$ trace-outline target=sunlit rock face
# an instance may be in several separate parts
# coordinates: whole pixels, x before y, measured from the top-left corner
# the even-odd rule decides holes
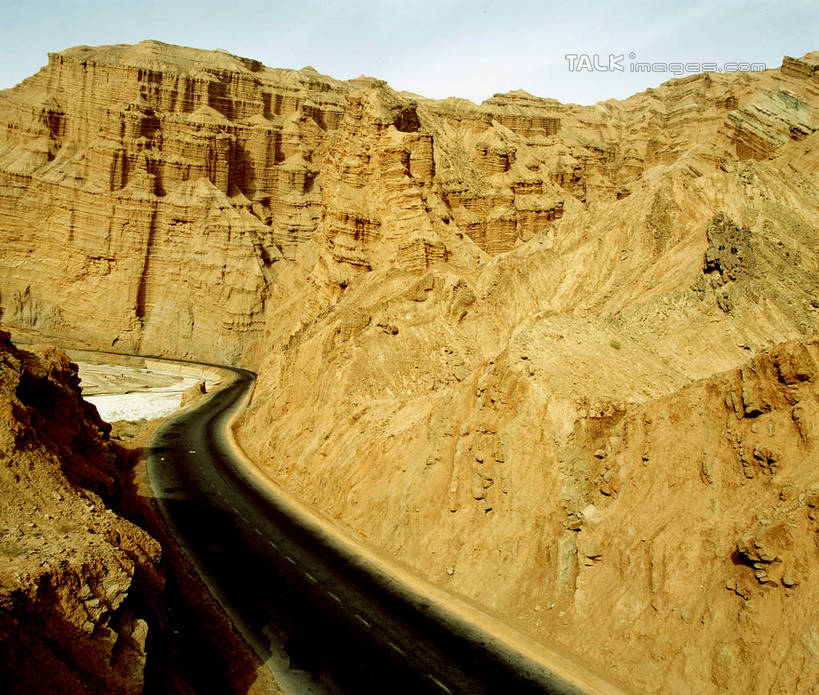
[[[69,49],[21,85],[0,95],[0,322],[90,345],[251,365],[260,376],[238,436],[255,459],[289,489],[431,578],[493,609],[540,639],[556,639],[637,689],[659,692],[799,692],[817,681],[816,629],[806,619],[816,602],[815,505],[815,412],[819,198],[819,54],[809,54],[762,73],[704,74],[677,79],[622,101],[570,106],[515,90],[481,103],[397,93],[373,77],[340,82],[311,70],[274,70],[237,56],[144,42],[133,46]]]
[[[320,197],[312,185],[328,135],[342,117],[348,87],[309,70],[298,72],[266,69],[257,62],[220,53],[173,47],[150,41],[133,46],[77,48],[49,56],[49,65],[19,86],[0,95],[0,197],[2,241],[2,320],[6,325],[31,327],[56,336],[71,336],[95,346],[233,362],[260,331],[274,264],[312,233],[321,214]]]
[[[262,335],[265,308],[282,267],[300,258],[326,261],[332,283],[388,263],[418,273],[439,262],[474,267],[535,238],[566,214],[578,220],[585,205],[626,197],[646,169],[677,166],[698,176],[723,159],[760,160],[813,131],[812,110],[788,86],[816,82],[811,58],[789,59],[775,75],[702,75],[676,81],[623,102],[608,102],[592,107],[567,106],[520,91],[497,95],[478,106],[458,98],[436,102],[397,93],[373,77],[340,82],[308,68],[298,71],[270,69],[251,59],[146,41],[132,46],[78,47],[50,55],[47,67],[0,97],[0,226],[3,230],[0,285],[2,323],[114,349],[236,361]]]
[[[808,692],[819,676],[815,636],[816,518],[815,420],[819,324],[817,274],[819,92],[812,77],[779,69],[752,75],[700,75],[674,81],[622,102],[570,107],[518,93],[494,97],[479,107],[456,99],[437,102],[373,91],[352,98],[321,172],[327,216],[317,226],[315,252],[288,264],[271,296],[255,395],[239,432],[243,444],[276,479],[362,536],[446,587],[468,596],[541,639],[557,640],[640,692]],[[415,102],[419,131],[396,127],[403,102]]]

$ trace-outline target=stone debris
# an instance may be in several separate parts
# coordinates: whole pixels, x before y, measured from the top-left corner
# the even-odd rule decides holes
[[[4,684],[12,692],[84,692],[141,693],[143,689],[148,624],[126,607],[126,600],[136,607],[141,600],[156,600],[162,588],[159,545],[142,530],[104,507],[103,499],[114,501],[121,493],[125,471],[108,439],[111,426],[99,419],[96,409],[81,399],[76,365],[57,349],[41,345],[32,353],[19,350],[10,342],[8,333],[0,331],[0,456],[8,462],[0,468],[0,579],[0,653]]]

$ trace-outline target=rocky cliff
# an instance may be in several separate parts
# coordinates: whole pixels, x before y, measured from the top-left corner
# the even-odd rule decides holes
[[[261,329],[265,303],[276,263],[315,228],[320,205],[312,184],[328,134],[339,122],[347,87],[307,69],[297,73],[265,68],[257,62],[223,54],[171,47],[148,41],[138,45],[73,49],[49,56],[48,66],[19,86],[0,94],[0,220],[4,232],[1,297],[4,323],[121,350],[195,356],[234,362]]]
[[[0,530],[0,662],[3,666],[3,691],[11,693],[141,693],[143,686],[147,629],[144,602],[158,595],[162,582],[158,571],[159,545],[140,529],[112,512],[105,503],[116,502],[122,490],[122,470],[106,434],[110,429],[80,397],[76,368],[64,354],[51,348],[40,349],[37,355],[14,348],[5,332],[0,332]]]
[[[253,365],[261,376],[239,436],[253,456],[284,484],[431,578],[479,601],[540,638],[558,639],[645,691],[811,692],[816,683],[816,547],[811,503],[818,477],[812,468],[819,302],[817,239],[819,220],[819,54],[785,59],[781,67],[761,73],[705,74],[677,79],[626,100],[571,106],[516,90],[478,104],[456,99],[433,101],[393,90],[373,77],[341,82],[314,72],[274,70],[248,59],[149,42],[129,46],[77,48],[52,55],[41,72],[0,97],[0,302],[3,323],[89,344]]]
[[[674,81],[625,101],[580,108],[518,92],[498,95],[478,106],[457,98],[438,102],[396,93],[372,77],[340,83],[309,68],[299,71],[273,70],[251,59],[146,41],[133,46],[80,47],[49,55],[49,65],[17,87],[0,93],[0,221],[3,230],[0,302],[3,323],[95,346],[236,362],[262,336],[266,313],[290,298],[293,279],[283,270],[298,260],[319,279],[316,310],[334,301],[354,277],[383,265],[415,273],[437,264],[474,273],[491,258],[534,240],[562,257],[596,224],[600,238],[629,234],[613,255],[600,257],[592,289],[584,282],[583,303],[595,302],[611,264],[626,265],[633,295],[655,291],[656,278],[691,279],[691,262],[679,264],[665,251],[682,247],[724,200],[739,218],[753,200],[791,209],[798,225],[810,208],[801,160],[814,141],[815,56],[785,60],[782,69],[759,74],[699,75]],[[778,174],[789,179],[782,193],[754,193],[754,184],[779,190]],[[641,251],[659,263],[645,276]],[[786,169],[763,164],[773,157],[785,158]]]
[[[250,452],[287,486],[433,579],[478,601],[544,639],[557,639],[645,692],[813,692],[817,683],[816,598],[809,584],[819,567],[810,502],[818,484],[813,440],[800,434],[800,423],[815,420],[815,337],[819,328],[817,89],[814,81],[788,68],[755,75],[700,75],[674,81],[628,100],[587,107],[565,106],[513,92],[481,104],[416,101],[421,133],[433,137],[433,183],[413,174],[412,148],[405,144],[401,178],[385,162],[376,116],[364,113],[346,142],[361,153],[345,172],[347,186],[324,190],[329,202],[373,223],[342,237],[325,219],[319,224],[315,256],[296,259],[269,308],[258,389],[240,434]],[[743,378],[771,394],[770,408],[744,407]],[[782,377],[775,361],[803,360],[805,378]],[[424,248],[424,258],[400,255],[407,248]],[[424,237],[411,247],[398,230]],[[396,128],[391,140],[417,142]],[[784,465],[770,473],[769,453]],[[762,550],[777,535],[777,550]],[[795,63],[815,65],[816,55]]]

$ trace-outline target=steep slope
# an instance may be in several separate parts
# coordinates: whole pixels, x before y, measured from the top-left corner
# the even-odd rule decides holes
[[[49,65],[17,87],[0,94],[0,218],[3,230],[1,299],[4,323],[58,336],[70,335],[93,346],[236,361],[244,343],[259,335],[271,266],[313,226],[319,214],[308,165],[314,153],[319,157],[326,131],[337,122],[346,86],[307,70],[298,73],[264,68],[256,61],[148,41],[137,45],[73,49],[49,56]]]
[[[818,570],[803,500],[776,507],[777,490],[746,484],[723,403],[730,372],[782,340],[811,341],[819,329],[817,269],[817,89],[814,82],[775,71],[763,75],[699,76],[676,81],[624,103],[565,108],[517,94],[498,97],[476,109],[462,103],[418,103],[419,127],[433,133],[435,177],[430,185],[405,170],[404,185],[418,187],[433,223],[426,250],[442,243],[446,251],[422,264],[404,264],[388,242],[395,232],[369,242],[366,231],[345,247],[346,258],[320,236],[315,256],[298,258],[268,311],[266,351],[250,414],[241,431],[244,443],[275,477],[358,532],[442,583],[494,609],[536,635],[562,641],[649,692],[806,692],[816,684],[815,597],[811,591],[743,592],[748,603],[725,585],[754,577],[735,545],[763,519],[800,520],[794,543],[806,577]],[[379,213],[390,172],[382,169],[383,188],[374,187],[375,168],[398,136],[389,130],[376,141],[368,134],[368,166],[358,168],[359,199],[329,200],[385,227],[396,214]],[[812,469],[813,443],[802,441],[785,406],[777,413],[776,443],[794,476],[793,495],[805,497],[819,480]],[[675,421],[646,451],[605,449],[618,423],[642,415]],[[560,131],[524,131],[489,119],[497,101],[525,112],[530,123],[548,123],[546,113],[560,118]],[[712,464],[731,480],[724,491],[702,483],[701,466],[711,447],[704,432],[723,447]],[[690,508],[696,512],[679,533],[673,526]],[[704,402],[702,379],[721,394]],[[358,133],[380,132],[365,119],[357,121]],[[369,271],[342,275],[344,264]],[[811,381],[801,398],[814,404]],[[580,532],[597,521],[603,531]]]
[[[116,501],[122,489],[119,462],[106,436],[110,427],[98,419],[95,409],[80,399],[76,369],[64,354],[51,348],[40,350],[40,356],[15,349],[6,332],[0,332],[0,462],[0,528],[0,661],[3,665],[4,693],[141,693],[144,679],[146,626],[144,602],[158,595],[163,581],[158,573],[160,546],[148,534],[108,509],[103,500]]]
[[[50,55],[48,66],[0,98],[0,222],[4,231],[0,296],[3,323],[106,347],[235,361],[261,334],[270,293],[287,292],[291,278],[277,281],[285,260],[320,254],[331,282],[344,284],[358,271],[389,262],[414,271],[442,261],[474,272],[486,259],[553,229],[561,228],[559,254],[592,224],[612,219],[604,209],[612,200],[633,199],[616,207],[630,237],[635,214],[647,221],[630,245],[675,246],[726,199],[748,208],[736,194],[772,172],[755,162],[779,154],[800,158],[799,147],[813,143],[816,83],[813,58],[786,61],[784,69],[760,74],[700,75],[678,80],[620,103],[608,102],[591,107],[568,106],[520,92],[498,95],[479,106],[457,99],[434,102],[397,94],[372,77],[340,83],[306,68],[298,72],[269,69],[250,59],[147,41],[133,46],[81,47]],[[628,265],[642,276],[642,256],[633,248]],[[322,307],[333,293],[322,278]],[[632,289],[632,296],[645,292],[644,281]]]
[[[43,71],[0,97],[0,320],[89,345],[248,363],[261,374],[239,437],[254,457],[285,485],[428,576],[492,608],[537,637],[561,640],[645,691],[809,692],[816,682],[815,549],[811,545],[815,408],[815,337],[819,331],[819,54],[785,59],[781,68],[760,73],[706,74],[677,79],[621,102],[568,106],[519,91],[496,95],[482,104],[398,94],[373,77],[340,82],[313,72],[271,70],[250,59],[147,42],[131,46],[76,48],[52,56]],[[767,399],[761,408],[737,384],[753,373]]]

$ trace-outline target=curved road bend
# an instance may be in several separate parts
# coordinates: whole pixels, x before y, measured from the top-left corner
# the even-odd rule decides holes
[[[223,435],[233,409],[255,384],[255,374],[235,368],[236,380],[199,406],[168,421],[153,438],[148,463],[149,477],[166,519],[212,590],[252,645],[290,692],[375,693],[461,693],[476,694],[579,693],[583,691],[557,677],[516,666],[482,643],[459,634],[427,611],[425,603],[412,603],[389,589],[385,582],[358,567],[356,563],[289,517],[277,502],[255,489],[238,473]],[[287,656],[282,667],[282,637]]]

